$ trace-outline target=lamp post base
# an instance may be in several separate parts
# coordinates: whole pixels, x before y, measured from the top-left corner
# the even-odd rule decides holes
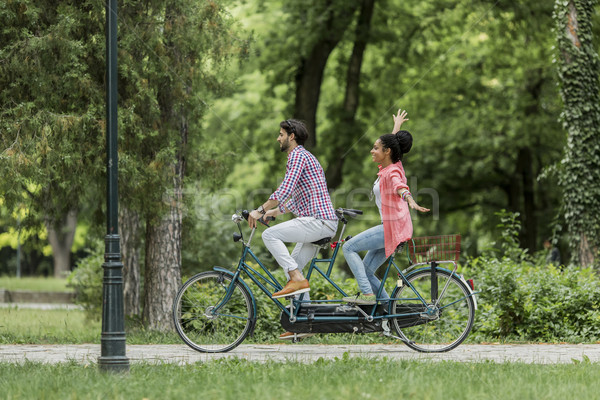
[[[128,372],[130,366],[128,357],[122,356],[114,356],[102,357],[102,356],[98,358],[98,364],[101,371],[121,373],[124,372]]]

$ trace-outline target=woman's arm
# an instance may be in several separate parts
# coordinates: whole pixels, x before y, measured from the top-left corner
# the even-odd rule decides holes
[[[398,194],[402,197],[403,200],[407,201],[408,204],[411,208],[421,212],[427,212],[431,210],[418,205],[413,198],[411,193],[407,190],[408,189],[403,188],[398,190]]]
[[[410,119],[406,118],[407,114],[406,110],[402,111],[404,110],[399,109],[396,115],[393,115],[394,125],[394,129],[393,127],[392,133],[396,133],[400,130],[403,123],[409,120]]]

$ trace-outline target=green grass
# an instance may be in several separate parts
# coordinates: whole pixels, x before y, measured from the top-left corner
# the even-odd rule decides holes
[[[72,289],[67,287],[67,280],[65,279],[50,278],[28,277],[18,278],[14,277],[0,276],[0,288],[10,290],[19,290],[42,291],[62,292],[67,291],[73,291]]]
[[[87,319],[84,311],[60,309],[50,310],[39,310],[16,307],[0,308],[0,344],[69,344],[100,343],[101,331],[101,321]],[[126,339],[128,344],[179,344],[183,343],[176,333],[163,333],[144,329],[138,321],[127,320],[126,325]]]
[[[72,363],[49,365],[33,363],[18,364],[6,363],[0,364],[0,375],[2,379],[2,397],[9,399],[197,399],[311,399],[511,399],[577,399],[596,398],[600,390],[600,365],[590,363],[551,365],[437,362],[375,360],[345,357],[337,360],[319,360],[311,365],[294,362],[283,363],[273,362],[260,363],[234,359],[213,361],[181,366],[173,364],[131,364],[130,372],[122,374],[102,373],[95,364],[83,365]]]
[[[0,343],[5,344],[17,343],[38,344],[95,343],[100,341],[101,325],[99,321],[90,321],[86,319],[85,314],[82,310],[68,310],[64,309],[46,310],[26,309],[17,307],[0,308]]]

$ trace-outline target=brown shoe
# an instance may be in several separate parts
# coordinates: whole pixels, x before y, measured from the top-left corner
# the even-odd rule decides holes
[[[289,281],[281,291],[273,293],[272,298],[278,298],[292,296],[298,294],[304,293],[310,291],[309,281],[305,279],[301,281]]]
[[[313,333],[300,333],[286,332],[282,334],[279,337],[280,340],[292,340],[296,339],[296,340],[305,338],[310,337],[316,335]]]

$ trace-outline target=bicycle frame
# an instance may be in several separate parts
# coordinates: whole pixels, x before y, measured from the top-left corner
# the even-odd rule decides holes
[[[364,307],[372,309],[367,313],[360,307],[355,307],[363,317],[333,316],[314,316],[312,321],[357,321],[363,318],[368,321],[420,315],[421,312],[394,314],[388,309],[388,313],[380,315],[376,312],[379,304],[387,301],[390,306],[392,301],[420,301],[424,307],[429,307],[428,303],[408,279],[412,273],[416,273],[426,268],[430,268],[433,278],[439,270],[446,270],[450,275],[440,293],[437,284],[437,278],[431,289],[431,298],[436,300],[433,305],[437,307],[444,295],[452,277],[455,276],[461,280],[470,291],[469,295],[463,297],[438,309],[442,310],[468,297],[472,297],[477,308],[475,294],[460,275],[456,273],[458,267],[455,261],[440,261],[414,264],[403,270],[397,266],[392,255],[388,259],[384,274],[381,280],[382,283],[376,295],[377,301],[376,305]],[[230,299],[235,283],[239,280],[247,289],[248,287],[241,276],[244,272],[288,317],[291,322],[308,322],[308,317],[298,316],[299,306],[303,303],[340,303],[340,300],[303,300],[304,294],[298,299],[291,299],[289,308],[277,299],[271,297],[274,292],[282,289],[282,285],[251,250],[250,245],[256,229],[254,227],[247,242],[242,239],[243,249],[238,264],[226,293],[222,300],[214,309],[215,314]],[[334,288],[344,297],[349,295],[331,279],[332,269],[340,249],[347,222],[344,219],[344,224],[330,258],[322,259],[317,258],[319,247],[315,251],[315,255],[311,261],[306,277],[309,281],[313,273],[318,273]],[[409,286],[416,297],[398,298],[381,298],[385,283],[389,276],[392,267],[397,272],[399,281]],[[246,261],[248,257],[256,262],[262,270],[262,273],[250,265]],[[454,264],[453,270],[437,267],[441,264]],[[328,264],[326,273],[316,265],[322,263]],[[253,303],[255,301],[253,292],[249,290]],[[214,270],[225,272],[232,272],[219,268]]]

